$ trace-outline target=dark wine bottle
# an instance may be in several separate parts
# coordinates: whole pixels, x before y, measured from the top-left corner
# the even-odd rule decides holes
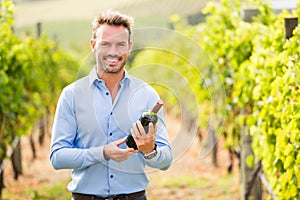
[[[151,111],[148,110],[144,112],[143,113],[139,120],[140,120],[143,127],[146,133],[148,133],[149,123],[151,122],[154,124],[156,124],[158,120],[157,112],[159,111],[163,104],[163,101],[159,100],[158,100],[156,104]],[[126,139],[126,143],[128,147],[133,148],[136,150],[138,149],[133,137],[132,137],[131,133]]]

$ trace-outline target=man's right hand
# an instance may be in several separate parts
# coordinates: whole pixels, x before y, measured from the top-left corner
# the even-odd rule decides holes
[[[110,143],[104,146],[103,150],[104,158],[107,160],[111,159],[117,162],[121,162],[128,159],[129,156],[133,154],[138,152],[138,150],[134,150],[134,148],[129,148],[123,149],[119,148],[120,145],[126,142],[126,137],[121,139]]]

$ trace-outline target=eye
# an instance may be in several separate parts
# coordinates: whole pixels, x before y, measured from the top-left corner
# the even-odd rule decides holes
[[[108,47],[110,44],[107,42],[101,42],[100,45],[104,47]]]
[[[118,43],[118,47],[119,46],[123,47],[126,46],[126,43],[122,42],[123,43]]]

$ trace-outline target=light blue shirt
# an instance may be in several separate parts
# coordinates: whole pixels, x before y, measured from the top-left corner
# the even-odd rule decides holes
[[[137,121],[145,110],[150,110],[155,104],[159,97],[157,93],[151,86],[139,79],[133,77],[126,72],[120,83],[120,89],[113,103],[109,92],[104,81],[98,78],[95,66],[91,71],[89,75],[78,80],[63,89],[59,99],[53,125],[50,158],[52,164],[55,169],[72,169],[72,180],[68,185],[69,191],[77,193],[89,194],[106,197],[112,195],[137,192],[146,189],[149,181],[145,171],[145,165],[154,168],[165,170],[171,165],[173,157],[169,141],[162,109],[158,112],[159,119],[157,123],[156,145],[158,153],[156,157],[148,160],[144,158],[141,152],[132,155],[126,160],[122,162],[116,162],[112,160],[105,160],[103,153],[103,146],[109,143],[125,137],[130,134],[130,130],[133,123]],[[122,144],[119,148],[127,148],[126,144]]]

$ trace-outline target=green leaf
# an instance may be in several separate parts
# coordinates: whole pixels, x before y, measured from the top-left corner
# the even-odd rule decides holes
[[[294,157],[292,155],[288,155],[285,160],[284,165],[284,169],[288,169],[294,162]]]
[[[255,160],[253,155],[249,155],[248,157],[247,155],[246,162],[246,163],[249,168],[253,168],[254,166],[254,160]]]

